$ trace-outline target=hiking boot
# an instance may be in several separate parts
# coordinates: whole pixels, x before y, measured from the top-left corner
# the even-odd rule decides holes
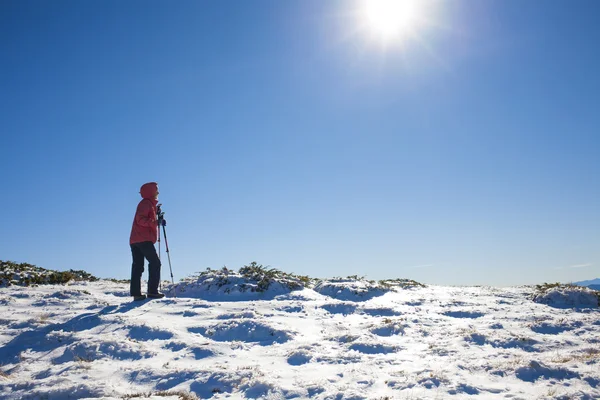
[[[146,299],[146,295],[134,295],[133,298],[134,301],[139,301],[144,300]]]
[[[159,299],[165,297],[165,294],[163,293],[148,293],[147,296],[148,298]]]

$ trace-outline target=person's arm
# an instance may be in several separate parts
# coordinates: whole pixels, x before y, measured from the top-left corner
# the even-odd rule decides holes
[[[157,220],[152,205],[148,202],[144,200],[138,207],[136,214],[136,223],[141,226],[148,227],[152,227],[157,225]]]

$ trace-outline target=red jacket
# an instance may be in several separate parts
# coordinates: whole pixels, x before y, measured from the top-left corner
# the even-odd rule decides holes
[[[157,210],[156,208],[158,201],[154,198],[157,191],[157,184],[154,182],[143,184],[140,191],[143,200],[138,204],[133,223],[130,238],[130,244],[148,241],[155,243],[157,242],[158,234]]]

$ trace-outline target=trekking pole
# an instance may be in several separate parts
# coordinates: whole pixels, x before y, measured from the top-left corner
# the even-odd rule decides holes
[[[160,227],[161,221],[163,217],[163,214],[161,210],[160,205],[158,205],[157,210],[157,224],[159,225],[158,234],[158,254],[159,262],[161,259],[161,242]],[[159,280],[159,286],[161,292],[162,290],[162,282],[163,281]]]
[[[164,224],[162,225],[165,242],[166,251],[168,258],[169,265],[172,282],[173,285],[174,283],[173,273],[171,265],[170,255],[167,238],[166,232],[166,228]]]

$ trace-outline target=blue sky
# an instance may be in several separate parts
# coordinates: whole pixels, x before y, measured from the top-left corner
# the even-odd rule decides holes
[[[51,269],[83,269],[102,277],[128,278],[130,271],[129,233],[141,183],[159,182],[175,279],[208,268],[237,268],[254,261],[286,271],[318,277],[364,275],[371,279],[410,278],[426,283],[507,285],[590,279],[600,276],[600,112],[600,24],[600,3],[594,0],[525,2],[516,0],[434,1],[421,17],[427,22],[402,40],[383,42],[364,27],[359,1],[100,1],[1,1],[0,6],[0,122],[2,157],[2,228],[0,232],[0,259],[31,263]]]

